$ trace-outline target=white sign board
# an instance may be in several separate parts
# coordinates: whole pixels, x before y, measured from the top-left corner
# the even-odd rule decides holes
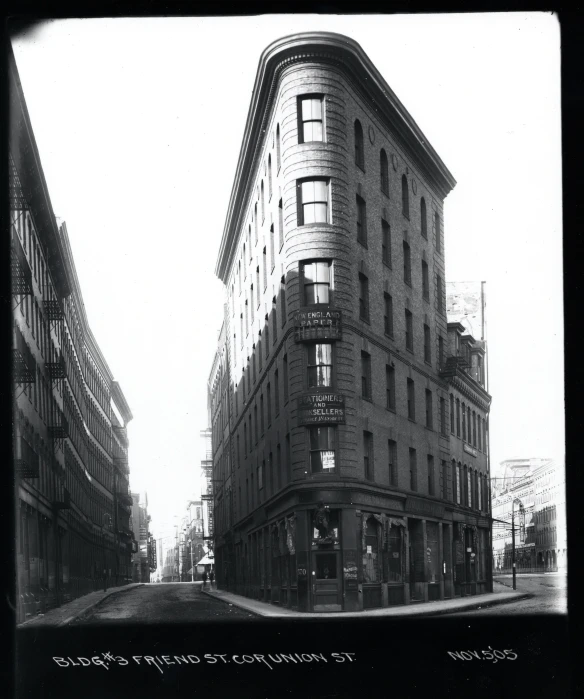
[[[323,469],[334,469],[335,465],[335,455],[334,451],[326,451],[322,453],[322,465]]]

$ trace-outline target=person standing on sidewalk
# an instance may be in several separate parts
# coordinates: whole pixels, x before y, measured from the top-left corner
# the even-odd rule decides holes
[[[206,585],[207,579],[207,573],[205,570],[202,575],[203,584],[202,587],[204,589]]]
[[[211,570],[209,576],[210,584],[210,588],[213,589],[213,585],[215,577],[215,575],[213,570]]]

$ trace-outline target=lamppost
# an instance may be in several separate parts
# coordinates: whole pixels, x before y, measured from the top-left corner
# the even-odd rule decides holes
[[[112,525],[112,521],[111,516],[107,513],[103,513],[102,524],[102,538],[103,560],[103,574],[104,592],[108,591],[107,590],[107,569],[106,564],[105,541],[105,532],[106,526],[111,530]],[[106,520],[108,520],[108,524],[106,525]]]
[[[513,590],[516,590],[516,562],[515,539],[514,513],[515,511],[514,507],[516,502],[520,503],[519,504],[519,508],[520,516],[524,511],[524,507],[522,503],[517,497],[512,500],[512,522],[511,520],[512,528],[512,564],[513,586]]]

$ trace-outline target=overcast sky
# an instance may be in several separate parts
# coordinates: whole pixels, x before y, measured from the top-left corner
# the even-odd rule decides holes
[[[203,447],[198,432],[207,426],[206,385],[222,320],[223,291],[214,271],[260,53],[276,38],[299,31],[324,30],[344,33],[359,42],[431,143],[459,183],[445,201],[445,245],[447,281],[486,280],[491,412],[491,468],[503,459],[534,456],[564,459],[560,97],[560,36],[558,20],[549,13],[502,13],[490,14],[382,16],[268,16],[237,18],[174,18],[52,21],[14,39],[15,55],[55,214],[66,221],[88,316],[94,334],[134,413],[129,429],[132,490],[147,491],[154,528],[186,507],[186,499],[199,490],[198,467]]]

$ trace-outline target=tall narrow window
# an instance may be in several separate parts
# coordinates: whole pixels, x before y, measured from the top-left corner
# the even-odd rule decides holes
[[[371,390],[371,355],[362,351],[361,354],[361,389],[362,397],[368,400],[372,399]]]
[[[280,127],[278,123],[276,130],[276,154],[277,172],[279,172],[281,165],[281,146]]]
[[[328,182],[324,179],[313,179],[299,182],[297,186],[298,200],[298,225],[305,225],[315,223],[328,223]]]
[[[449,479],[448,470],[448,463],[445,459],[441,461],[442,475],[442,498],[446,501],[448,498],[448,477]]]
[[[440,216],[438,212],[435,212],[434,218],[435,234],[435,245],[437,252],[441,252],[441,243]]]
[[[281,445],[277,443],[276,456],[276,471],[277,489],[280,490],[282,483],[282,472],[281,449]]]
[[[307,346],[308,360],[308,388],[319,387],[332,387],[332,344],[322,344],[316,343]]]
[[[386,408],[393,411],[395,408],[396,403],[395,398],[395,368],[389,365],[386,365]]]
[[[310,464],[311,473],[330,473],[334,472],[335,466],[335,431],[333,427],[309,427]]]
[[[388,462],[389,480],[389,484],[393,486],[397,486],[397,443],[393,440],[388,440]]]
[[[263,392],[260,396],[260,413],[261,429],[260,434],[263,435],[265,430],[264,409],[264,399]]]
[[[481,427],[481,419],[479,414],[477,414],[477,447],[479,451],[482,451]]]
[[[283,328],[286,323],[287,316],[286,301],[286,289],[285,278],[283,274],[280,283],[280,295],[281,317],[281,325]]]
[[[254,405],[254,414],[255,436],[255,442],[257,446],[257,444],[259,440],[259,429],[258,416],[257,405],[258,404]]]
[[[435,479],[434,462],[434,458],[432,455],[428,455],[427,458],[428,483],[428,493],[431,495],[435,495]]]
[[[369,321],[369,285],[368,278],[363,274],[359,272],[359,315],[361,320]]]
[[[477,447],[476,423],[476,415],[474,411],[473,410],[472,417],[472,422],[473,440],[472,438],[473,447]]]
[[[470,406],[467,406],[467,441],[470,446],[472,441],[471,424],[471,410]]]
[[[463,441],[466,441],[466,410],[465,403],[462,403],[462,437]]]
[[[476,505],[477,509],[484,511],[483,500],[483,490],[482,486],[483,480],[482,474],[478,474],[477,483],[477,503]]]
[[[421,214],[421,235],[427,239],[427,218],[426,205],[424,197],[422,197],[420,206]]]
[[[279,373],[276,368],[274,378],[274,387],[275,391],[274,395],[275,405],[275,415],[277,416],[279,413]]]
[[[367,245],[367,235],[366,212],[366,202],[358,195],[356,195],[357,221],[357,241],[366,247]]]
[[[271,424],[271,385],[268,381],[267,388],[267,420],[268,428]]]
[[[331,263],[327,261],[314,262],[301,264],[301,270],[303,279],[304,293],[304,305],[327,304],[331,302]]]
[[[254,218],[255,240],[256,245],[258,242],[258,210],[257,201],[254,208]],[[251,244],[250,246],[250,260],[251,258]]]
[[[441,276],[437,274],[436,283],[437,308],[439,313],[443,313],[444,308],[443,297],[443,281]]]
[[[413,316],[411,312],[407,309],[405,309],[405,339],[406,349],[413,352],[414,347],[413,332]]]
[[[431,364],[431,344],[430,327],[426,324],[424,324],[424,359],[426,363]]]
[[[373,467],[373,436],[371,432],[365,431],[363,433],[364,470],[364,476],[366,480],[374,480]]]
[[[323,101],[322,96],[314,95],[309,96],[303,96],[298,98],[299,107],[298,110],[298,143],[305,143],[324,140],[323,117]]]
[[[263,269],[264,287],[263,285],[264,293],[267,287],[267,251],[266,246],[264,246],[263,251],[263,263],[262,265]],[[259,295],[258,297],[258,302],[259,300]],[[258,285],[258,289],[259,291],[259,287]]]
[[[411,420],[415,420],[415,385],[413,379],[407,378],[407,398],[408,418]]]
[[[466,503],[469,508],[473,508],[473,470],[469,468],[467,475],[467,503]]]
[[[248,441],[247,428],[247,424],[244,420],[244,454],[246,455],[248,451]]]
[[[433,405],[432,394],[431,390],[427,389],[425,391],[425,398],[426,420],[426,427],[433,430]]]
[[[391,236],[390,227],[386,220],[382,220],[382,262],[389,267],[391,267],[392,260],[391,257]]]
[[[410,490],[415,491],[417,490],[417,460],[416,449],[412,448],[409,448],[409,461],[410,483]]]
[[[273,189],[272,171],[272,167],[271,154],[268,157],[268,192],[269,200],[271,200]]]
[[[285,446],[286,468],[286,482],[290,482],[292,477],[292,463],[291,448],[290,433],[286,433]]]
[[[442,436],[447,436],[446,415],[446,402],[444,397],[440,397],[440,427]]]
[[[283,203],[281,197],[278,202],[278,222],[279,244],[279,249],[283,248],[284,240],[284,236],[283,213]]]
[[[384,293],[384,331],[387,336],[393,337],[393,302],[392,298],[388,293]]]
[[[468,506],[469,500],[469,479],[468,468],[465,464],[462,471],[462,503],[464,506]]]
[[[265,219],[265,201],[264,186],[264,182],[262,179],[261,183],[260,196],[261,213],[261,217],[262,225]]]
[[[271,266],[270,268],[272,272],[275,266],[275,241],[274,224],[272,223],[270,227],[270,254]],[[267,273],[265,276],[265,283],[264,290],[267,285]]]
[[[250,288],[250,312],[251,322],[253,325],[254,319],[254,285],[252,284]]]
[[[438,369],[443,371],[444,365],[444,344],[443,337],[440,335],[438,339]]]
[[[404,241],[403,244],[403,253],[404,275],[404,282],[411,286],[411,252],[410,245]]]
[[[380,181],[381,191],[389,197],[389,175],[388,160],[386,152],[384,149],[381,149],[380,154]]]
[[[355,154],[355,162],[358,167],[363,170],[365,169],[364,160],[364,145],[363,130],[360,121],[356,119],[354,126]]]
[[[402,187],[402,212],[405,217],[409,220],[409,196],[408,183],[406,175],[402,175],[402,181],[401,179]]]
[[[283,357],[283,371],[284,393],[284,403],[286,404],[288,401],[288,362],[287,353]]]
[[[422,260],[422,286],[423,298],[428,301],[430,297],[429,294],[429,270],[427,262],[424,260]]]
[[[460,402],[458,398],[456,400],[456,436],[458,437],[462,436],[460,434]]]
[[[456,465],[456,500],[457,504],[462,504],[461,478],[461,467],[460,462]]]

